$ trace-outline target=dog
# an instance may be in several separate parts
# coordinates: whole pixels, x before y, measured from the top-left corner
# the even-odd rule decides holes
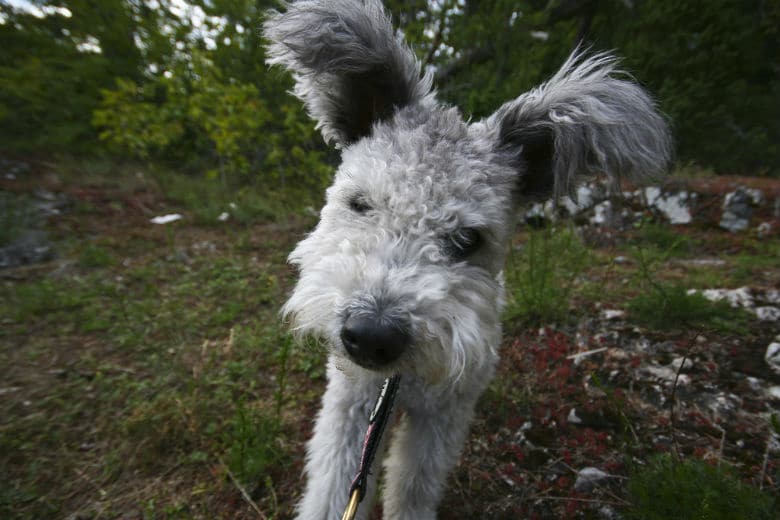
[[[502,106],[481,121],[465,122],[457,108],[438,102],[430,71],[424,73],[412,50],[396,34],[380,0],[304,0],[286,4],[284,12],[271,11],[263,26],[269,64],[285,67],[295,78],[294,94],[301,99],[326,141],[341,149],[341,160],[316,228],[297,245],[288,260],[298,268],[299,279],[282,310],[296,334],[314,336],[328,346],[327,386],[306,455],[307,486],[297,508],[297,519],[339,519],[345,508],[352,479],[357,472],[364,433],[375,398],[384,378],[400,373],[395,426],[384,450],[382,504],[384,519],[434,519],[448,474],[459,459],[479,397],[493,377],[502,336],[500,319],[505,298],[502,271],[520,205],[572,193],[579,179],[602,173],[616,186],[622,177],[640,180],[660,176],[668,166],[671,150],[668,126],[645,91],[616,68],[616,60],[610,54],[574,52],[549,81]],[[377,493],[376,470],[357,518],[367,519]]]

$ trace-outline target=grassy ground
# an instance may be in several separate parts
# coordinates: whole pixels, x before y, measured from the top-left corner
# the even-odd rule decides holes
[[[309,210],[247,190],[237,193],[168,174],[153,181],[147,172],[51,174],[51,165],[23,179],[2,182],[4,196],[29,201],[40,188],[65,195],[63,214],[47,218],[46,228],[59,256],[52,262],[0,271],[0,516],[6,518],[289,518],[302,486],[302,455],[324,384],[324,353],[315,345],[294,345],[279,321],[278,310],[296,277],[284,257],[315,222]],[[661,388],[664,403],[652,403],[650,384],[633,383],[630,371],[642,361],[639,354],[592,356],[575,365],[570,355],[603,345],[617,351],[620,340],[645,338],[671,344],[667,358],[684,355],[697,360],[686,399],[698,381],[712,381],[742,395],[735,371],[772,378],[755,363],[775,332],[746,313],[687,296],[682,289],[738,286],[779,287],[778,242],[731,236],[712,228],[677,230],[652,223],[606,242],[588,239],[572,229],[520,233],[506,273],[511,293],[500,374],[482,399],[474,428],[441,509],[441,518],[595,518],[599,507],[628,511],[642,499],[624,484],[656,451],[733,468],[727,477],[745,482],[750,490],[778,486],[778,459],[765,453],[770,429],[764,402],[744,395],[743,406],[754,413],[748,418],[713,418],[691,406],[670,407],[677,385]],[[595,465],[617,476],[589,494],[570,491],[577,469]],[[618,327],[593,320],[605,309],[624,309],[630,314]],[[179,211],[185,219],[162,227],[149,224],[149,217]],[[717,256],[723,264],[691,264],[690,259]],[[3,225],[9,240],[18,207]],[[575,407],[583,421],[574,425],[566,416]],[[233,216],[224,223],[216,218],[225,210]]]

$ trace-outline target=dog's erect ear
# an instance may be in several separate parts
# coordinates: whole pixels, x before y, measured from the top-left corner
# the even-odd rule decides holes
[[[420,65],[411,49],[395,36],[390,20],[379,0],[312,0],[288,3],[285,13],[271,12],[264,25],[264,35],[270,42],[268,49],[268,63],[282,65],[293,73],[295,84],[294,92],[305,104],[327,142],[334,142],[337,147],[343,147],[369,135],[374,124],[391,116],[399,108],[420,101],[431,92],[431,76],[421,74]]]
[[[489,135],[496,143],[496,147],[520,172],[520,196],[527,199],[543,199],[550,196],[571,195],[579,178],[597,174],[607,175],[613,188],[623,176],[640,181],[659,177],[667,168],[671,153],[670,134],[665,120],[657,111],[654,103],[640,87],[615,69],[615,57],[602,53],[586,57],[576,50],[551,79],[539,87],[502,106],[484,122]]]

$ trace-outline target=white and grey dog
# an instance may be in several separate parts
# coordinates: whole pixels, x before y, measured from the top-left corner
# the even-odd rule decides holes
[[[294,74],[296,95],[303,101],[327,141],[342,149],[342,159],[316,229],[297,245],[289,260],[300,269],[300,278],[284,309],[298,333],[316,336],[329,346],[328,385],[306,458],[307,486],[297,511],[300,519],[339,519],[345,507],[351,482],[356,473],[368,418],[382,380],[392,373],[403,375],[395,408],[403,413],[394,429],[384,461],[383,498],[384,519],[434,519],[447,475],[458,460],[479,397],[494,375],[501,335],[500,319],[504,297],[502,271],[519,203],[569,193],[580,177],[602,173],[616,183],[622,175],[640,179],[663,173],[670,155],[668,128],[645,91],[615,70],[615,59],[603,53],[585,57],[575,52],[548,82],[503,105],[488,119],[466,123],[457,109],[437,102],[430,74],[423,74],[414,53],[395,33],[379,0],[313,0],[288,3],[284,13],[271,12],[263,28],[269,42],[269,63],[282,65]],[[367,518],[377,489],[374,476],[358,517]]]

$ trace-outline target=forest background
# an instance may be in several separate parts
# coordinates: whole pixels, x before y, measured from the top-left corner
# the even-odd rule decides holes
[[[78,0],[38,1],[0,1],[0,153],[26,156],[64,154],[78,157],[141,161],[221,181],[222,185],[245,186],[319,201],[337,158],[324,144],[297,100],[288,94],[292,82],[279,71],[267,69],[260,29],[265,11],[278,4],[270,0]],[[425,67],[433,69],[440,98],[461,108],[467,117],[478,119],[550,76],[580,41],[596,50],[613,50],[623,58],[622,66],[653,93],[674,127],[677,165],[701,168],[719,174],[780,176],[780,0],[645,1],[641,0],[532,0],[526,1],[392,0],[385,3]]]

